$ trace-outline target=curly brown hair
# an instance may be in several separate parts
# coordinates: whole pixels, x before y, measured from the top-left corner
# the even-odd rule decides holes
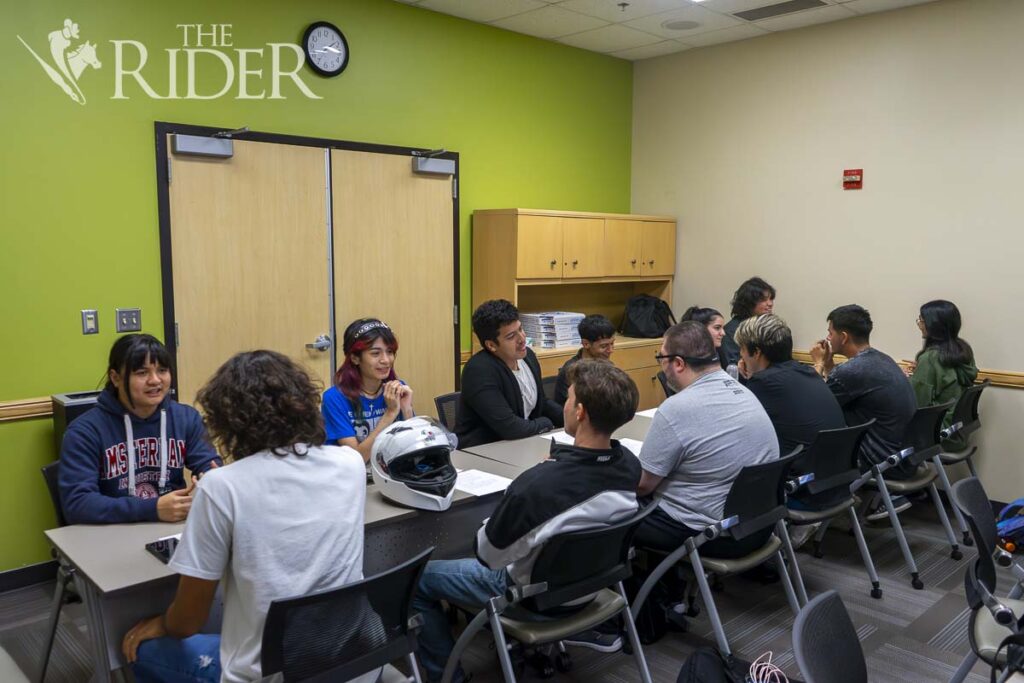
[[[304,455],[301,444],[322,445],[326,438],[320,407],[320,392],[306,370],[284,355],[267,349],[236,354],[219,368],[197,395],[197,402],[202,409],[211,438],[223,454],[237,460],[267,449],[277,455],[295,454]]]

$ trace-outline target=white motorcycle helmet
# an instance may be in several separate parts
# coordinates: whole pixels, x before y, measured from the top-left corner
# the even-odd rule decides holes
[[[371,450],[371,465],[373,480],[386,498],[404,506],[434,511],[443,511],[449,508],[453,497],[457,473],[450,460],[450,453],[456,446],[458,438],[431,418],[417,417],[395,423],[378,435]]]

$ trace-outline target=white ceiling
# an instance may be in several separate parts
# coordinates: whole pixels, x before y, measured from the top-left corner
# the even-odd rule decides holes
[[[933,0],[822,0],[826,5],[750,22],[732,14],[776,4],[783,0],[396,0],[402,3],[565,44],[630,60],[639,60],[701,47],[755,37],[771,33],[924,3]],[[675,22],[691,22],[675,28],[665,27]]]

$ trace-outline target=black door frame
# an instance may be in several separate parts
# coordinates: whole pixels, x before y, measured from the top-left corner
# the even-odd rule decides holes
[[[177,337],[175,329],[173,274],[168,172],[169,166],[169,152],[167,136],[171,134],[210,136],[218,132],[234,130],[230,127],[216,127],[157,121],[154,125],[155,141],[163,316],[164,341],[176,365],[177,357]],[[415,153],[430,152],[429,148],[407,147],[255,131],[232,134],[232,139],[353,151],[357,151],[413,157]],[[461,386],[461,318],[459,203],[461,192],[459,176],[459,156],[457,152],[447,151],[435,157],[454,161],[455,165],[452,220],[453,238],[453,264],[454,304],[458,313],[454,318],[453,338],[454,386],[457,392]],[[177,375],[173,376],[173,389],[177,391]],[[333,252],[333,243],[327,246]],[[332,344],[337,344],[337,339],[332,339]]]

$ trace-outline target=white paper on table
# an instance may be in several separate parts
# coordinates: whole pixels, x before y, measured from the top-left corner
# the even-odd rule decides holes
[[[643,442],[639,440],[628,438],[619,439],[620,444],[635,455],[639,455],[643,445]]]
[[[553,432],[550,432],[538,435],[542,438],[554,441],[561,444],[570,445],[574,445],[574,437],[561,430]]]
[[[658,408],[652,408],[646,410],[637,412],[636,415],[637,416],[653,418]]]
[[[505,491],[510,484],[512,480],[508,478],[474,469],[458,472],[455,488],[470,495],[481,496],[497,492]]]
[[[156,542],[160,542],[168,540],[178,540],[180,541],[182,533],[178,533],[172,535],[166,536],[156,539]]]

